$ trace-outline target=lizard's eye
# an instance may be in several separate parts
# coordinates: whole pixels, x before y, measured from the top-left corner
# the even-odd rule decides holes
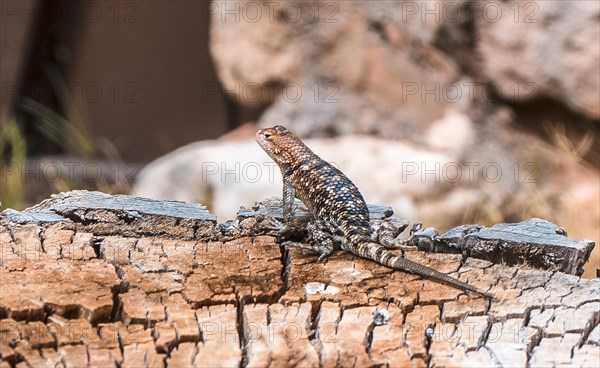
[[[266,140],[269,140],[271,138],[271,134],[267,133],[263,133],[265,134],[263,135]]]

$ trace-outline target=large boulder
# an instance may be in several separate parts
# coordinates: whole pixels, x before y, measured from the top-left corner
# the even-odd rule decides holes
[[[600,5],[596,2],[554,2],[540,1],[518,2],[358,2],[352,1],[299,3],[295,2],[241,1],[237,2],[215,2],[211,8],[211,48],[217,70],[226,89],[242,104],[268,107],[260,120],[261,125],[270,125],[274,122],[286,122],[302,136],[311,136],[356,133],[373,133],[386,137],[404,137],[418,142],[422,127],[442,117],[448,106],[468,113],[474,103],[482,100],[496,105],[506,101],[527,102],[542,98],[551,98],[589,119],[600,119],[600,60],[598,46]]]
[[[226,13],[235,5],[219,3],[215,6],[211,26],[211,48],[217,69],[226,90],[231,92],[239,103],[252,105],[273,103],[260,120],[263,125],[285,121],[302,136],[332,133],[367,133],[376,132],[389,137],[401,137],[416,133],[420,126],[442,117],[448,104],[458,101],[447,87],[460,79],[459,66],[440,50],[432,46],[441,25],[424,23],[416,16],[405,19],[394,3],[360,2],[324,2],[304,3],[267,2],[237,2],[238,18]],[[253,22],[251,17],[257,10],[261,15]],[[449,93],[450,99],[441,97],[440,93]]]
[[[476,22],[477,45],[482,57],[482,66],[484,75],[496,84],[496,89],[504,99],[516,101],[529,101],[544,95],[564,102],[571,108],[592,119],[600,119],[600,49],[598,45],[600,38],[600,6],[598,2],[590,1],[511,1],[505,2],[492,1],[477,3],[483,16]]]

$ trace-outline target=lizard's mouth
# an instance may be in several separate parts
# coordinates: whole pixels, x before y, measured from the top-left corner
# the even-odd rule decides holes
[[[270,157],[270,148],[267,141],[264,136],[264,129],[260,129],[255,135],[255,139],[259,146],[267,153],[268,153]]]
[[[264,148],[268,145],[267,141],[273,136],[273,134],[270,129],[262,129],[258,130],[255,136],[255,140]]]
[[[263,136],[264,130],[262,129],[255,134],[255,139],[259,144],[262,147],[264,143],[265,140]]]

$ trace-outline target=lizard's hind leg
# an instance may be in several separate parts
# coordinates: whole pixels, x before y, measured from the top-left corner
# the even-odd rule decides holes
[[[326,221],[319,220],[311,222],[306,226],[310,236],[310,244],[305,244],[287,241],[282,244],[285,246],[289,246],[310,251],[319,254],[317,261],[318,262],[332,254],[336,250],[340,249],[340,246],[342,237],[339,228],[333,224]]]

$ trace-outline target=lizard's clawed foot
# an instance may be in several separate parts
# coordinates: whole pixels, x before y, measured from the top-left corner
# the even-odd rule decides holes
[[[277,236],[280,241],[289,240],[287,239],[302,237],[306,234],[305,230],[299,228],[293,225],[284,225],[284,227],[277,232]]]
[[[289,239],[298,234],[298,230],[296,227],[288,225],[271,216],[266,216],[262,217],[257,217],[257,221],[259,221],[260,227],[263,231],[271,232],[281,240]]]
[[[310,222],[305,228],[309,235],[309,244],[305,244],[288,241],[281,243],[285,246],[289,246],[309,251],[320,255],[316,261],[319,262],[334,253],[335,250],[339,249],[339,241],[340,235],[335,235],[340,233],[340,229],[332,223],[324,221],[317,221],[319,220]]]
[[[403,250],[401,251],[410,250],[414,250],[418,249],[417,247],[413,245],[409,245],[408,239],[404,240],[400,239],[393,239],[389,240],[384,238],[385,239],[380,239],[380,244],[386,248],[386,249],[397,250]]]
[[[408,221],[396,218],[387,219],[376,221],[372,223],[370,228],[371,240],[382,245],[383,246],[388,249],[399,249],[404,250],[411,249],[415,249],[416,247],[409,245],[407,240],[398,239],[398,237],[408,225]]]
[[[286,241],[281,244],[287,247],[293,247],[295,248],[310,251],[308,252],[319,254],[319,256],[316,262],[320,262],[322,260],[330,256],[334,252],[333,248],[326,245],[308,245],[300,243],[290,241]]]
[[[256,219],[259,224],[260,228],[263,230],[280,232],[286,228],[286,225],[282,222],[271,216],[257,216]]]

